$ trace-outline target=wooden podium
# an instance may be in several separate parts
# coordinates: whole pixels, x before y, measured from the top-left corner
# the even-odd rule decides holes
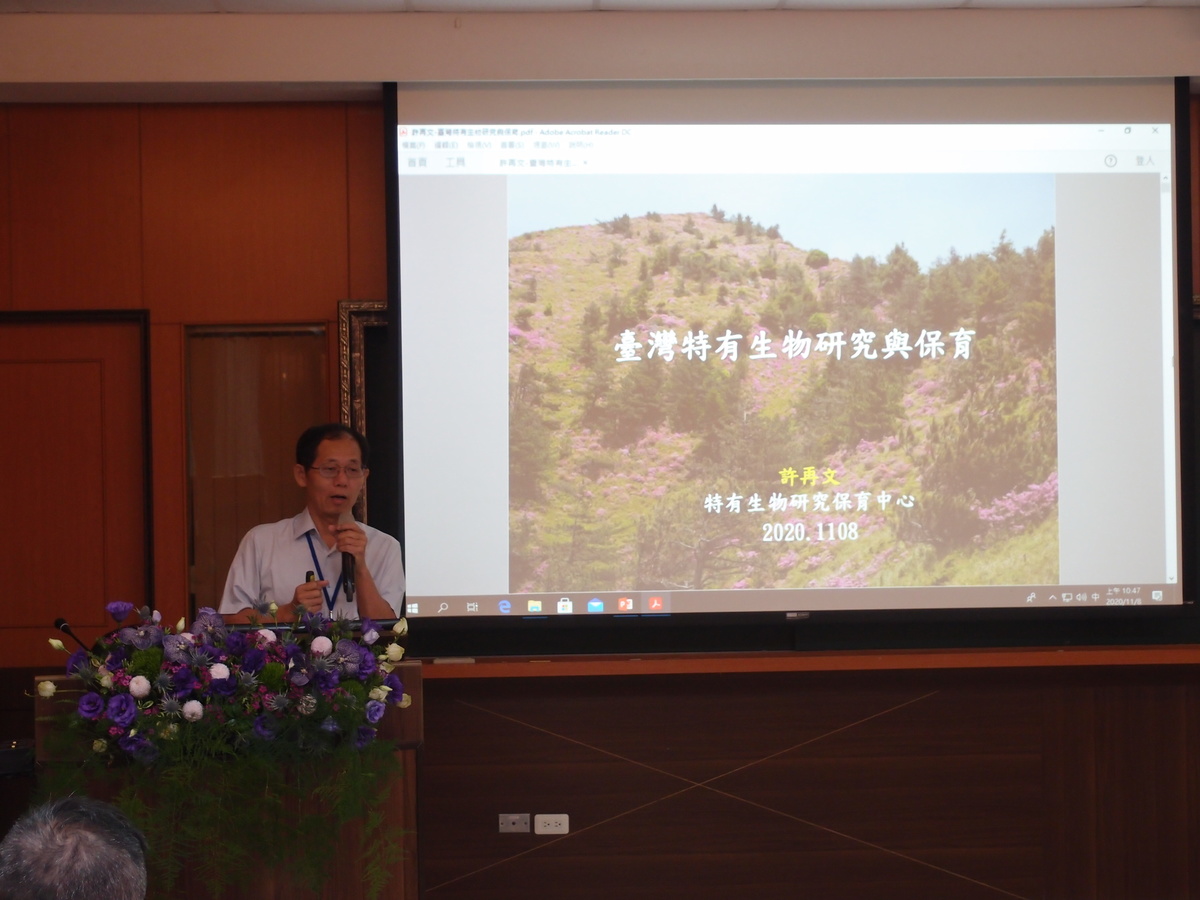
[[[400,773],[390,784],[380,785],[380,790],[389,793],[388,816],[404,830],[401,837],[402,854],[391,869],[388,884],[379,895],[380,900],[415,900],[418,896],[416,810],[416,752],[423,739],[423,707],[422,668],[420,662],[401,662],[395,669],[413,703],[406,709],[390,707],[378,727],[378,739],[393,741],[401,767]],[[220,895],[225,900],[366,900],[366,888],[351,861],[336,851],[340,841],[354,839],[355,823],[351,823],[342,833],[323,846],[311,848],[310,852],[328,854],[330,870],[324,889],[319,895],[292,884],[286,877],[268,873],[250,873]],[[50,751],[54,742],[49,739],[56,727],[55,719],[65,711],[73,711],[81,692],[79,680],[65,675],[38,677],[34,678],[36,756],[39,772],[53,765],[71,764],[69,760]],[[186,873],[171,899],[151,894],[150,900],[209,900],[211,894],[207,886]],[[42,698],[37,691],[37,683],[52,680],[58,689],[52,698]],[[155,836],[146,834],[152,853]]]

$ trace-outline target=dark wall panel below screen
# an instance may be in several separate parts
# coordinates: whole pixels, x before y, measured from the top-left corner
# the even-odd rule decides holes
[[[420,772],[420,871],[426,900],[502,900],[540,894],[562,898],[849,898],[868,900],[987,898],[1190,897],[1187,796],[1195,765],[1187,750],[1195,672],[1167,668],[1126,670],[778,674],[426,681],[426,739]],[[498,833],[499,813],[566,813],[571,819],[567,836]]]

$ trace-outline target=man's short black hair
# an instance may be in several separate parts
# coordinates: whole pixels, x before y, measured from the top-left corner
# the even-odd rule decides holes
[[[30,810],[20,817],[0,844],[0,900],[82,900],[86,898],[104,898],[108,900],[145,900],[147,882],[145,860],[148,847],[144,836],[119,809],[107,803],[85,797],[69,796],[54,800]]]
[[[359,445],[362,468],[369,468],[369,446],[365,436],[356,430],[340,423],[328,423],[308,428],[299,438],[296,445],[296,463],[307,469],[313,466],[320,443],[326,440],[335,440],[347,437],[353,438]]]

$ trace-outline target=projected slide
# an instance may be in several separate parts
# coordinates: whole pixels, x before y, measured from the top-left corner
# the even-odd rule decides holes
[[[1180,488],[1172,183],[1169,125],[1028,124],[936,125],[404,125],[399,128],[400,332],[406,564],[414,616],[537,616],[990,608],[1180,604]]]
[[[509,337],[510,591],[645,591],[1056,583],[1059,577],[1054,286],[1054,180],[1050,175],[749,176],[716,178],[695,176],[517,177],[509,179]]]

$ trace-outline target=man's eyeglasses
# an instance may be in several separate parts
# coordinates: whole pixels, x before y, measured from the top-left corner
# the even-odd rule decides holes
[[[323,477],[331,480],[336,479],[340,472],[344,472],[347,480],[357,480],[364,477],[366,470],[358,465],[348,465],[344,466],[333,464],[318,466],[310,466],[309,469],[317,471]]]

